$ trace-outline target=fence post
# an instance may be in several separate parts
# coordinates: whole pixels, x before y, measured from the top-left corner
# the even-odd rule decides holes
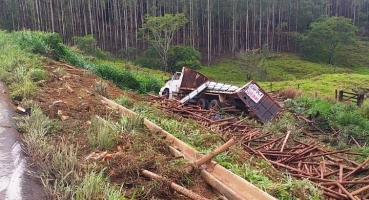
[[[343,90],[340,90],[339,92],[338,99],[339,101],[343,101],[343,92],[344,94]]]
[[[364,94],[358,94],[357,97],[357,106],[361,106],[363,104],[364,98]]]
[[[270,84],[270,91],[272,92],[273,91],[272,88],[272,81]]]

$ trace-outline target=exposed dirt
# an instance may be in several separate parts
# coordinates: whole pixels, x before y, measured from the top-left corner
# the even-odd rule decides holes
[[[123,91],[118,88],[110,81],[102,80],[89,72],[85,70],[75,68],[63,63],[51,61],[48,65],[44,67],[49,73],[48,80],[39,83],[39,88],[33,100],[41,107],[44,113],[53,119],[58,119],[58,134],[61,138],[70,134],[76,134],[74,142],[79,144],[79,156],[83,165],[84,159],[92,152],[97,151],[97,149],[93,149],[87,144],[87,140],[84,134],[90,126],[91,118],[96,115],[109,118],[111,120],[118,120],[120,115],[102,103],[100,93],[111,100],[124,95],[136,100],[140,100],[142,96]],[[183,184],[189,189],[210,199],[217,199],[217,197],[207,184],[202,180],[198,174],[184,174],[180,165],[176,168],[171,167],[170,172],[166,171],[169,162],[175,160],[170,154],[163,141],[159,140],[156,135],[150,135],[147,130],[147,137],[135,138],[132,136],[122,135],[119,145],[123,149],[121,153],[113,157],[107,162],[99,162],[103,167],[107,167],[111,182],[115,183],[118,187],[123,186],[126,195],[130,198],[135,189],[137,193],[137,188],[145,188],[138,194],[136,193],[136,199],[186,199],[185,197],[178,194],[163,183],[161,187],[157,187],[157,182],[152,181],[140,175],[140,170],[144,168],[165,176],[179,184]],[[132,150],[135,143],[141,143],[140,151]],[[102,84],[106,84],[106,90],[96,87]]]

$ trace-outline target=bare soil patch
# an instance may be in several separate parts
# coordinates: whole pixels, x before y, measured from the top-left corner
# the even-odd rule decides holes
[[[37,103],[48,117],[58,120],[56,143],[63,138],[68,138],[69,133],[76,135],[71,142],[79,145],[79,150],[78,154],[81,161],[81,165],[88,165],[84,160],[91,152],[100,151],[90,147],[84,134],[89,128],[91,118],[96,115],[114,120],[118,120],[121,116],[115,111],[107,107],[101,101],[100,93],[108,98],[114,99],[124,95],[137,101],[141,100],[141,96],[136,94],[123,91],[115,86],[111,81],[103,80],[86,70],[75,68],[63,63],[53,61],[44,67],[49,73],[46,81],[38,83],[39,87],[36,95],[34,96],[33,101]],[[176,163],[176,159],[171,156],[164,141],[157,136],[150,134],[148,130],[143,129],[144,136],[135,136],[123,133],[117,147],[109,152],[115,155],[108,161],[102,161],[97,163],[101,168],[105,168],[111,182],[115,184],[118,188],[122,186],[127,197],[130,198],[135,194],[135,199],[187,199],[183,196],[178,194],[169,188],[168,184],[150,180],[144,177],[140,174],[140,170],[145,169],[159,174],[178,184],[183,185],[187,188],[210,199],[217,199],[217,197],[208,185],[203,181],[197,173],[185,174],[181,166],[167,166],[170,164]],[[97,88],[97,84],[106,83],[106,91],[102,91]]]

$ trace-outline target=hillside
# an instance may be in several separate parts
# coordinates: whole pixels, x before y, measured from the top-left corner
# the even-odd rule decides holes
[[[0,33],[0,41],[3,45],[0,73],[0,78],[9,85],[14,102],[32,112],[18,118],[18,125],[24,134],[25,150],[41,174],[41,178],[51,198],[61,198],[92,199],[97,196],[107,199],[185,199],[181,195],[169,188],[167,182],[153,181],[143,177],[140,173],[143,169],[148,169],[162,175],[210,199],[219,198],[203,181],[197,173],[186,173],[183,169],[189,164],[183,158],[170,156],[166,141],[143,126],[142,118],[129,118],[102,104],[100,95],[108,97],[157,124],[203,154],[207,154],[230,139],[236,139],[238,143],[214,158],[217,163],[277,198],[295,199],[346,198],[349,194],[338,193],[341,187],[337,185],[328,185],[343,175],[347,181],[363,180],[343,186],[353,194],[362,197],[367,196],[366,188],[368,168],[366,163],[369,152],[365,145],[369,128],[368,116],[369,104],[364,104],[360,110],[350,104],[332,104],[321,99],[307,97],[286,101],[286,109],[271,122],[263,125],[251,117],[243,115],[229,115],[218,109],[217,114],[223,118],[218,121],[214,121],[212,110],[201,110],[197,107],[188,107],[147,94],[156,91],[164,81],[159,78],[164,75],[150,69],[142,72],[140,68],[124,63],[106,61],[92,62],[63,44],[56,34],[33,32]],[[305,65],[307,61],[299,61],[294,55],[276,55],[269,62],[286,62],[299,68]],[[332,83],[348,79],[344,74],[328,74],[327,77],[336,76]],[[314,82],[320,77],[327,79],[324,74],[317,76],[312,72],[308,74]],[[313,185],[316,183],[327,183],[319,190]],[[282,56],[287,57],[295,61],[283,61]],[[353,77],[362,79],[364,75],[357,75]],[[268,59],[264,59],[262,63],[269,63]],[[306,178],[311,179],[314,183],[308,182]]]
[[[272,53],[256,54],[256,55],[240,53],[234,60],[224,59],[213,65],[203,67],[199,71],[216,81],[234,84],[239,86],[243,85],[249,80],[255,80],[267,90],[271,90],[275,91],[290,88],[298,89],[306,95],[317,94],[321,96],[334,97],[335,90],[358,91],[363,88],[367,88],[367,82],[369,78],[369,50],[365,47],[369,46],[369,42],[360,40],[354,45],[345,47],[337,53],[337,65],[330,65],[310,62],[303,60],[298,54]],[[345,52],[350,52],[350,54],[343,55]]]

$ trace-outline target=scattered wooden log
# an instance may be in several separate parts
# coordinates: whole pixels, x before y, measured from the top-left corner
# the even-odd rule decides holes
[[[174,190],[178,192],[191,199],[198,200],[208,200],[207,198],[203,197],[202,196],[175,183],[170,181],[164,177],[154,173],[147,170],[142,170],[141,172],[143,175],[152,179],[159,180],[167,182],[170,187]]]
[[[94,152],[90,154],[90,155],[85,158],[86,161],[89,160],[99,161],[103,159],[107,154],[108,152],[106,151],[104,152],[98,153]]]
[[[308,141],[290,140],[290,131],[283,136],[277,137],[270,133],[262,134],[259,133],[251,134],[249,130],[258,130],[243,124],[241,120],[226,118],[215,120],[211,116],[217,113],[204,110],[200,110],[197,106],[182,107],[178,108],[178,104],[171,101],[163,100],[167,102],[164,103],[163,110],[170,111],[174,111],[180,115],[193,118],[201,124],[211,126],[217,130],[221,131],[225,134],[235,134],[239,133],[245,135],[241,142],[244,150],[255,156],[261,157],[275,167],[283,167],[293,176],[299,178],[305,178],[317,183],[326,184],[322,186],[324,194],[331,198],[342,199],[351,199],[357,195],[363,200],[368,192],[364,192],[368,187],[362,186],[368,179],[364,177],[358,179],[358,175],[368,169],[363,163],[359,164],[349,158],[348,154],[356,155],[357,153],[348,150],[330,151],[323,148],[312,140]],[[330,134],[333,136],[339,134],[331,126],[326,130],[322,130],[316,123],[302,116],[295,116],[305,122],[315,130],[321,133]],[[314,138],[319,137],[314,133],[306,133],[309,138]],[[360,145],[360,141],[355,138],[351,138],[351,141],[357,145]],[[337,182],[348,191],[345,192],[335,183]],[[350,196],[347,192],[351,193]]]
[[[232,138],[224,144],[220,146],[220,147],[216,149],[212,152],[204,156],[198,160],[193,163],[184,170],[189,173],[190,172],[195,168],[198,168],[203,164],[210,161],[212,158],[227,150],[228,148],[236,143],[236,140]]]
[[[347,178],[355,173],[359,170],[362,169],[363,166],[368,162],[369,162],[369,158],[366,160],[353,170],[347,174],[343,177],[343,180],[347,179]]]
[[[351,193],[347,191],[347,189],[340,184],[341,183],[336,182],[337,186],[352,200],[357,200]]]
[[[357,195],[361,193],[369,190],[369,185],[367,185],[363,187],[356,190],[350,193],[354,196]]]
[[[288,131],[282,145],[280,152],[283,152],[284,147],[286,143],[291,132],[292,131]]]

